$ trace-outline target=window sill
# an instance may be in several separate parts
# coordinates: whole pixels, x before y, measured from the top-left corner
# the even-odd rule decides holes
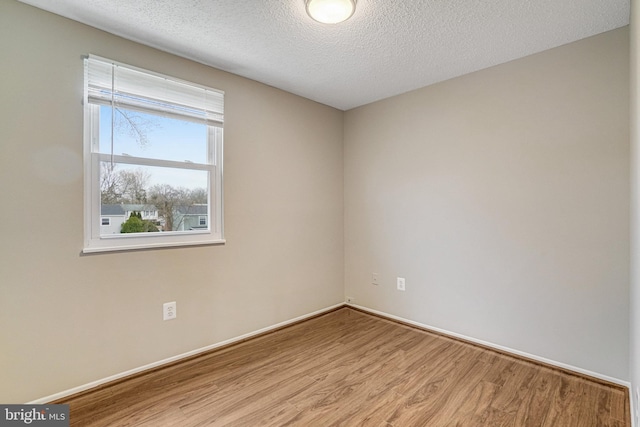
[[[221,245],[226,243],[226,239],[219,239],[217,240],[185,241],[160,242],[135,244],[119,245],[116,244],[105,246],[84,247],[82,251],[83,254],[91,254],[107,252],[119,252],[132,251],[156,249],[169,248],[174,248],[192,246]]]

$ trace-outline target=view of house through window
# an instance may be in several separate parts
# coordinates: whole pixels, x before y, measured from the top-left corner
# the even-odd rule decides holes
[[[221,181],[223,93],[211,89],[203,88],[105,60],[89,57],[87,64],[86,98],[85,111],[87,149],[91,155],[87,170],[86,230],[90,230],[85,249],[105,250],[204,243],[222,240]],[[114,242],[114,238],[121,238],[120,242]]]
[[[142,165],[129,163],[135,158],[147,159],[146,163],[154,163],[155,159],[182,162],[187,166],[207,163],[208,138],[208,125],[154,115],[115,107],[113,132],[111,126],[100,126],[99,139],[99,150],[110,157],[112,151],[126,158],[127,164],[109,160],[100,162],[100,190],[101,218],[109,218],[109,224],[101,228],[101,235],[122,233],[201,230],[206,229],[207,221],[202,219],[209,216],[208,171],[196,169]],[[110,123],[112,110],[111,106],[99,106],[99,123]]]

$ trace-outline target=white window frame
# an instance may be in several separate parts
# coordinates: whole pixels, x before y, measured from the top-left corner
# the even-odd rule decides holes
[[[102,58],[90,54],[85,60],[84,121],[85,211],[85,240],[83,252],[86,253],[211,244],[220,244],[225,242],[223,232],[223,170],[222,166],[223,154],[223,102],[224,92]],[[204,108],[200,111],[201,106],[190,103],[187,113],[192,120],[194,115],[207,116],[202,122],[208,125],[208,142],[207,163],[183,162],[100,153],[99,146],[99,107],[108,103],[100,99],[105,90],[96,90],[94,86],[97,79],[89,76],[96,68],[105,67],[105,63],[110,67],[136,72],[143,76],[150,76],[150,82],[145,81],[145,89],[150,83],[166,81],[174,87],[188,86],[188,90],[200,90],[215,98],[218,103],[211,119],[212,113]],[[207,171],[209,176],[208,193],[209,220],[207,229],[153,233],[112,234],[108,235],[101,234],[100,165],[103,161],[144,166],[154,166]],[[140,111],[158,114],[155,110],[135,106]],[[152,93],[148,98],[154,98]],[[180,118],[179,114],[172,114]]]

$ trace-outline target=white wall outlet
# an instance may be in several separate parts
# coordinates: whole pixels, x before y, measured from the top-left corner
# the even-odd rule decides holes
[[[163,320],[171,320],[176,318],[177,316],[177,311],[176,302],[175,301],[173,302],[164,303],[163,306]]]
[[[347,298],[346,296],[346,302],[351,304],[355,302],[355,298],[353,297],[348,296]]]
[[[379,277],[378,273],[372,273],[372,282],[370,282],[374,285],[379,285]]]
[[[401,291],[405,291],[405,278],[397,277],[397,289]]]

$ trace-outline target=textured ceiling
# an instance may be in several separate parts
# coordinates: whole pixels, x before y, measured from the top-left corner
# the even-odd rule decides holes
[[[512,60],[626,25],[629,21],[629,0],[358,0],[356,12],[350,20],[336,25],[319,24],[306,15],[303,0],[21,0],[26,3],[144,44],[286,90],[321,103],[345,110],[464,74]]]

